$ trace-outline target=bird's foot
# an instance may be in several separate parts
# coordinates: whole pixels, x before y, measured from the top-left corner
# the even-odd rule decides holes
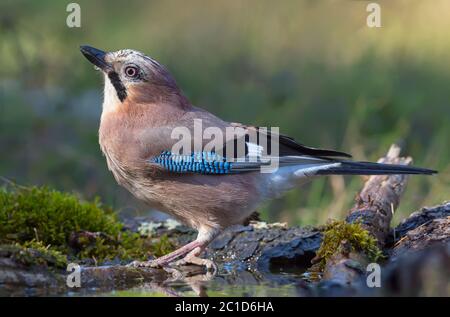
[[[207,274],[215,276],[218,271],[217,265],[212,261],[208,259],[203,259],[198,257],[204,249],[207,243],[203,241],[194,240],[181,248],[174,251],[166,255],[154,260],[141,262],[142,261],[134,261],[127,266],[134,267],[161,268],[165,269],[167,271],[174,271],[170,269],[173,268],[189,264],[192,264],[197,266],[206,267]],[[185,256],[180,260],[174,261],[181,256]]]
[[[169,266],[174,267],[192,264],[193,265],[201,266],[205,267],[208,273],[212,273],[212,275],[216,275],[218,271],[218,267],[217,266],[212,260],[206,259],[201,258],[193,255],[188,254],[187,256],[180,260],[171,263]]]

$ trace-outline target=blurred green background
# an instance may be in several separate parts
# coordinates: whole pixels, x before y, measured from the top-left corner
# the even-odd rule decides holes
[[[420,206],[438,204],[450,196],[450,1],[381,1],[382,28],[366,27],[368,1],[157,1],[77,1],[81,7],[81,28],[67,28],[66,23],[68,1],[0,1],[0,174],[21,184],[46,184],[59,189],[78,192],[88,199],[98,196],[122,213],[143,214],[149,210],[117,186],[107,168],[98,146],[97,135],[102,96],[102,79],[79,52],[79,44],[87,44],[107,50],[131,48],[143,51],[167,66],[192,102],[228,120],[264,126],[280,126],[282,131],[311,146],[334,148],[349,152],[358,160],[376,160],[385,153],[391,143],[398,142],[407,154],[412,156],[416,165],[438,169],[441,174],[431,177],[412,177],[395,218],[396,222]],[[362,178],[333,176],[319,179],[261,208],[264,220],[288,221],[292,224],[319,224],[330,218],[342,218],[362,184]]]

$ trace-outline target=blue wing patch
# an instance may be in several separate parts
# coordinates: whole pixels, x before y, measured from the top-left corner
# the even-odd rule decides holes
[[[214,175],[227,174],[231,173],[233,163],[229,162],[223,157],[213,152],[194,152],[188,155],[182,155],[174,154],[169,151],[163,151],[161,154],[150,159],[149,162],[157,164],[169,171],[180,173],[197,173]]]

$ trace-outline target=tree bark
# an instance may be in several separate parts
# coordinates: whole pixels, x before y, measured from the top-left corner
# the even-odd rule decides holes
[[[404,190],[408,179],[407,175],[376,175],[369,177],[359,194],[357,195],[355,205],[349,212],[345,222],[352,223],[358,222],[373,236],[377,239],[378,245],[383,250],[390,231],[390,225],[394,212],[398,206],[400,201],[400,197]],[[370,261],[364,253],[354,250],[347,240],[343,240],[340,247],[327,261],[323,273],[323,279],[330,280],[342,284],[350,284],[362,276],[365,272],[365,268]],[[400,147],[394,144],[390,148],[385,157],[378,160],[379,163],[409,165],[413,160],[409,157],[400,157]]]

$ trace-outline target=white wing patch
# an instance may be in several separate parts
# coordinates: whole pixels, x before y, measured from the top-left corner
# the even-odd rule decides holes
[[[247,147],[248,151],[248,156],[252,158],[258,158],[262,157],[264,149],[264,147],[254,143],[248,142],[246,142]]]

